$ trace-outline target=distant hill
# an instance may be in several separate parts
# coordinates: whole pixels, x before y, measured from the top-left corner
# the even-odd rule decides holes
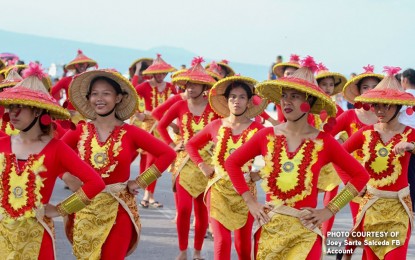
[[[1,47],[0,53],[5,52],[14,53],[27,63],[30,61],[38,60],[47,69],[53,62],[59,67],[73,59],[76,55],[78,49],[80,49],[88,56],[94,59],[98,62],[100,68],[114,68],[125,74],[126,74],[131,63],[136,59],[142,57],[155,57],[157,53],[161,53],[166,61],[177,68],[182,64],[189,66],[189,63],[193,57],[201,54],[196,54],[181,48],[166,46],[157,47],[147,50],[134,49],[95,44],[33,35],[11,32],[0,30]],[[242,75],[252,77],[258,80],[262,80],[266,79],[268,70],[267,66],[255,65],[234,62],[230,61],[229,65]],[[208,57],[204,57],[206,61],[212,61]]]

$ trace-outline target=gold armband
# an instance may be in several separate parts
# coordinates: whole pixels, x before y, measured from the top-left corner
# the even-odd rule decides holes
[[[140,175],[136,178],[136,182],[140,188],[144,189],[147,187],[161,176],[161,173],[154,164],[152,165]]]
[[[335,215],[336,213],[340,211],[340,209],[347,205],[352,199],[358,195],[358,191],[357,190],[351,183],[347,183],[347,185],[330,201],[326,207]]]
[[[340,139],[344,142],[342,143],[346,142],[347,138],[348,140],[348,136],[347,132],[343,131],[341,133],[340,131],[339,138]]]
[[[90,202],[91,201],[86,195],[82,189],[83,188],[79,188],[76,192],[71,195],[66,199],[57,205],[57,210],[61,216],[65,216],[66,215],[71,214],[80,210],[87,206]]]

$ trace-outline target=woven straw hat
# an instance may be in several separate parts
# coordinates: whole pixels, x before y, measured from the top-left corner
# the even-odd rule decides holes
[[[181,87],[184,88],[187,83],[189,82],[193,83],[206,85],[211,87],[216,81],[213,77],[208,74],[201,64],[204,61],[202,57],[197,57],[192,60],[192,67],[190,68],[186,71],[177,76],[172,79],[172,83]]]
[[[222,73],[226,72],[222,70],[222,67],[218,65],[215,61],[213,61],[205,67],[207,73],[211,76],[216,80],[220,80],[224,78],[221,74]]]
[[[28,69],[24,71],[24,79],[13,87],[4,89],[0,94],[0,105],[6,106],[14,104],[34,107],[46,110],[53,119],[67,119],[71,117],[67,110],[60,106],[58,102],[49,94],[41,80],[45,75],[40,65],[35,63],[30,63]]]
[[[349,102],[353,104],[355,102],[355,98],[359,96],[360,96],[360,94],[358,86],[357,86],[359,82],[363,79],[371,77],[377,78],[381,81],[384,77],[383,75],[374,73],[374,66],[372,65],[368,65],[362,68],[365,70],[362,74],[357,75],[357,76],[350,79],[345,85],[343,89],[343,94],[345,99]]]
[[[0,89],[7,88],[7,87],[11,87],[15,86],[15,85],[23,80],[23,78],[18,74],[16,70],[11,70],[8,74],[6,78],[1,82],[0,83]]]
[[[302,67],[288,77],[284,77],[276,80],[268,80],[257,84],[256,88],[260,96],[269,100],[279,105],[282,94],[282,88],[291,88],[300,91],[317,98],[310,110],[311,113],[318,114],[322,111],[326,111],[329,116],[335,116],[336,112],[336,106],[333,100],[319,88],[313,74],[317,67],[312,57],[308,56],[302,60]]]
[[[88,119],[96,119],[97,115],[94,109],[87,98],[87,95],[90,89],[91,81],[97,77],[103,76],[111,79],[115,81],[120,85],[121,89],[125,94],[120,103],[118,103],[115,109],[115,112],[119,119],[125,120],[131,117],[137,109],[138,101],[138,96],[135,89],[129,81],[129,80],[116,71],[105,69],[87,71],[77,75],[73,79],[69,88],[69,99],[78,112]]]
[[[317,81],[320,79],[322,79],[332,77],[334,78],[334,90],[332,94],[331,93],[332,96],[337,94],[341,92],[347,81],[346,77],[339,73],[335,72],[331,72],[321,63],[318,64],[318,69],[315,77]]]
[[[235,75],[235,71],[229,65],[229,61],[224,59],[219,62],[215,62],[221,69],[221,70],[225,72],[225,76],[224,77],[234,76]],[[212,63],[210,63],[206,65],[205,68],[207,70],[209,69]]]
[[[129,74],[131,79],[134,75],[136,68],[136,64],[140,62],[147,64],[149,66],[153,63],[153,59],[151,58],[140,58],[136,60],[130,65],[129,70]]]
[[[277,75],[278,78],[280,78],[284,76],[284,71],[286,67],[292,67],[297,69],[300,68],[300,62],[299,64],[300,58],[298,55],[294,54],[293,53],[290,57],[290,61],[288,62],[284,62],[275,64],[273,68],[273,71],[275,75]]]
[[[145,70],[141,73],[144,75],[156,74],[167,73],[172,72],[177,70],[174,67],[167,63],[162,59],[160,54],[157,54],[157,58],[153,61],[152,65],[151,65]]]
[[[66,64],[65,68],[69,70],[74,70],[76,64],[84,64],[84,63],[88,64],[88,68],[91,67],[96,66],[97,64],[97,62],[83,54],[84,53],[80,50],[79,49],[76,58],[68,63],[69,64]]]
[[[398,80],[395,78],[395,74],[399,72],[402,69],[398,67],[393,67],[385,66],[383,71],[387,74],[376,87],[361,95],[355,98],[355,102],[370,103],[378,103],[396,105],[415,106],[415,97],[409,93],[405,92]]]
[[[230,114],[229,106],[228,105],[228,101],[224,95],[225,91],[229,85],[240,82],[244,83],[250,87],[253,94],[255,90],[254,86],[258,82],[253,79],[248,77],[238,76],[231,76],[221,80],[214,84],[212,88],[209,92],[209,102],[214,111],[219,115],[223,117],[228,117]],[[247,110],[245,111],[244,115],[249,118],[253,118],[263,112],[268,103],[266,100],[262,100],[260,104],[256,105],[251,102],[248,106]]]

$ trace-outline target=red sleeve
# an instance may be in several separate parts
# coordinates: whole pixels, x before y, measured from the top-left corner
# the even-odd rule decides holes
[[[225,168],[228,173],[231,180],[235,188],[239,194],[243,194],[245,192],[250,190],[244,178],[242,170],[243,165],[252,159],[259,155],[265,155],[267,145],[266,144],[266,136],[269,134],[273,134],[273,130],[272,126],[267,128],[264,128],[253,135],[254,136],[236,150],[226,159],[225,164]]]
[[[61,99],[60,92],[61,89],[65,89],[66,93],[68,93],[68,88],[72,80],[72,77],[64,77],[56,83],[52,88],[51,91],[51,95],[56,99]]]
[[[156,120],[160,121],[163,116],[168,109],[174,104],[179,101],[183,99],[182,98],[180,94],[176,94],[176,95],[169,97],[167,100],[152,111],[152,115]]]
[[[56,140],[59,144],[57,156],[58,162],[60,166],[63,170],[63,172],[68,172],[77,177],[84,183],[82,189],[88,197],[91,199],[105,188],[105,185],[102,179],[93,169],[93,168],[80,159],[78,155],[68,146],[60,140]]]
[[[222,120],[221,119],[217,119],[208,124],[208,125],[195,135],[187,142],[186,146],[186,150],[188,153],[192,161],[197,165],[203,162],[204,161],[200,155],[199,150],[205,146],[209,141],[213,141],[218,132],[218,130],[222,124]]]
[[[147,132],[135,126],[130,125],[131,130],[134,137],[134,141],[137,148],[140,148],[154,156],[155,160],[154,163],[157,168],[161,173],[165,171],[174,160],[176,157],[176,152],[169,146],[164,143],[163,142]]]
[[[362,148],[364,141],[365,137],[364,139],[363,131],[367,130],[371,128],[371,126],[366,126],[357,131],[356,133],[349,137],[343,145],[342,144],[343,147],[349,154],[353,152]]]
[[[172,123],[174,119],[178,118],[180,114],[180,110],[183,109],[183,105],[186,105],[187,108],[187,101],[182,101],[176,102],[164,115],[159,122],[157,126],[157,130],[159,133],[162,139],[168,144],[174,143],[170,136],[168,132],[167,127]]]
[[[134,87],[137,86],[139,80],[139,76],[135,74],[134,75],[131,80],[131,82]]]
[[[350,112],[347,111],[343,113],[336,118],[336,124],[335,124],[330,132],[331,135],[334,136],[338,134],[339,132],[347,130],[346,129],[348,124],[350,124],[350,122],[349,118]]]
[[[77,146],[81,132],[82,124],[78,124],[76,130],[68,130],[61,139],[61,140],[74,150],[76,151],[77,150]]]
[[[338,167],[342,169],[342,171],[337,171],[339,176],[345,184],[349,182],[360,192],[369,180],[369,175],[365,168],[354,158],[350,154],[349,152],[342,148],[342,147],[333,137],[328,134],[325,134],[324,142],[324,148],[330,156],[330,162],[334,163]]]
[[[264,111],[259,115],[266,120],[268,120],[270,117],[270,115],[266,112]]]

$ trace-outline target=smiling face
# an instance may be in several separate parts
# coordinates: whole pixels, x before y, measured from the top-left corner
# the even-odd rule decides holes
[[[28,127],[33,121],[36,117],[40,115],[40,111],[38,109],[34,109],[27,106],[21,105],[9,105],[8,108],[10,118],[10,122],[14,127],[15,128],[19,130],[22,130]]]
[[[331,96],[333,94],[335,85],[334,78],[332,77],[328,77],[321,79],[318,84],[318,85],[327,95]]]
[[[297,90],[288,88],[283,88],[280,103],[282,111],[286,119],[290,121],[294,121],[301,117],[301,116],[305,113],[301,111],[301,104],[302,104],[307,101],[306,100],[306,94]]]
[[[90,105],[91,105],[97,114],[102,115],[106,114],[112,110],[116,105],[116,104],[120,102],[122,98],[122,94],[117,94],[113,86],[104,80],[96,80],[91,87],[89,98]]]
[[[228,106],[231,114],[236,115],[242,115],[246,110],[250,99],[248,99],[248,95],[246,91],[246,90],[241,87],[235,87],[230,91],[228,99]]]
[[[393,118],[398,108],[398,106],[397,105],[381,104],[376,104],[376,103],[371,105],[380,123],[386,123],[390,122]]]

